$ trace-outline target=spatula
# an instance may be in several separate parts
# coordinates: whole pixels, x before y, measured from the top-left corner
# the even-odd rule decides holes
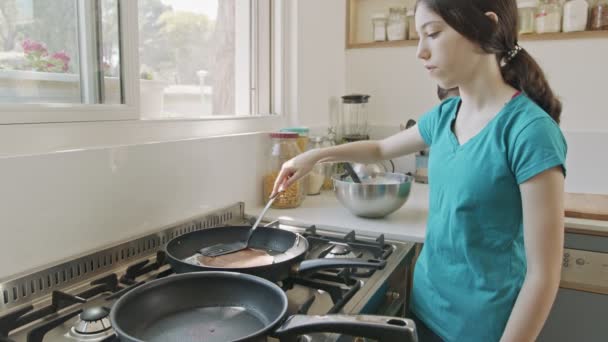
[[[345,164],[344,162],[344,167],[348,174],[355,183],[361,183],[361,181],[357,174],[350,163],[346,162]]]
[[[224,243],[218,244],[203,248],[198,252],[201,254],[208,257],[217,257],[223,255],[234,253],[248,248],[251,238],[255,230],[259,225],[267,210],[268,210],[280,193],[278,193],[271,197],[254,224],[249,231],[247,237],[245,241],[239,241],[231,243]]]

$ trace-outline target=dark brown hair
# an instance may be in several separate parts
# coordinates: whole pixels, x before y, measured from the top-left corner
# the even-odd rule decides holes
[[[504,80],[513,87],[523,92],[550,115],[559,124],[562,108],[562,104],[556,97],[551,89],[541,68],[525,49],[520,50],[512,59],[508,59],[509,52],[514,50],[517,45],[518,31],[518,13],[516,0],[418,0],[417,4],[422,3],[428,8],[442,17],[445,22],[466,38],[479,45],[484,52],[495,54],[501,66],[501,72]],[[498,17],[498,24],[485,14],[493,11]]]

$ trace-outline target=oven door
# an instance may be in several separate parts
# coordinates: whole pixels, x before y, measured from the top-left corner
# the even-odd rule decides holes
[[[606,318],[608,311],[608,237],[599,235],[566,233],[561,285],[551,312],[547,321],[538,339],[541,342],[581,341],[588,342],[601,342],[608,341],[608,324]]]

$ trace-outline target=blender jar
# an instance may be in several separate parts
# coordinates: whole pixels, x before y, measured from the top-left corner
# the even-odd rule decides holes
[[[347,95],[342,97],[341,121],[338,128],[338,141],[345,142],[364,140],[369,140],[369,134],[367,106],[370,95],[354,94],[352,95]]]

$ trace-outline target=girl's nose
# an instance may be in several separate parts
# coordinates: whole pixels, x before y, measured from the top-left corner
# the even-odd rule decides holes
[[[419,41],[417,48],[417,57],[420,59],[424,60],[428,60],[430,57],[430,52],[427,47],[423,41],[422,37]]]

